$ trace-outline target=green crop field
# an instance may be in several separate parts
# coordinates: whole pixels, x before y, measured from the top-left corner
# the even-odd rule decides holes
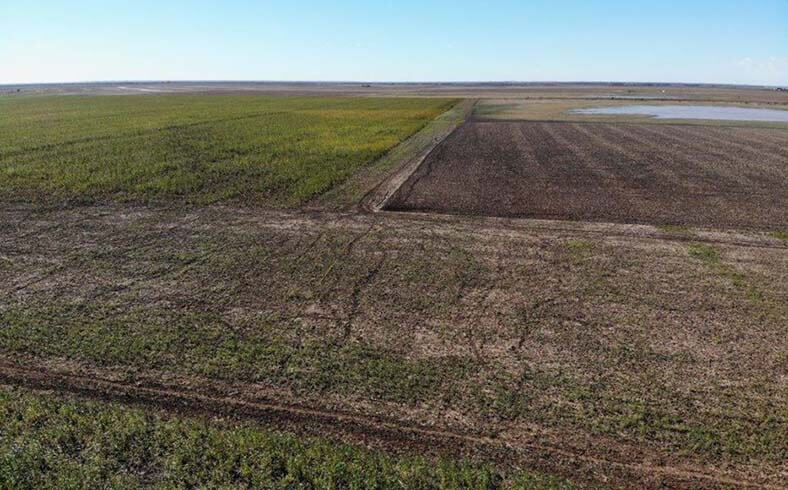
[[[163,96],[96,96],[0,98],[0,196],[3,200],[92,202],[106,200],[154,201],[174,199],[191,202],[211,202],[236,198],[279,207],[296,206],[332,188],[361,167],[374,161],[455,103],[448,99],[228,96],[167,95]]]
[[[14,388],[0,388],[0,417],[4,421],[0,435],[0,481],[10,488],[181,488],[185,487],[256,488],[466,488],[492,489],[515,485],[519,488],[546,489],[572,488],[567,482],[538,474],[519,472],[503,475],[489,465],[447,460],[432,464],[419,457],[396,457],[315,438],[298,438],[249,425],[219,421],[213,422],[194,417],[174,418],[161,413],[125,407],[113,404],[65,399]]]

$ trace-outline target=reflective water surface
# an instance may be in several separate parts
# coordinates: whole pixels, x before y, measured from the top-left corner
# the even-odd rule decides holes
[[[667,105],[632,105],[630,106],[600,107],[596,108],[576,109],[570,112],[577,114],[602,115],[646,115],[661,119],[699,119],[722,120],[788,122],[788,110],[717,106]]]

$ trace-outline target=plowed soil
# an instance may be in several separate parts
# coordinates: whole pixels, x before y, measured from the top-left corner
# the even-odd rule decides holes
[[[530,122],[469,122],[459,128],[434,150],[387,204],[389,210],[427,211],[455,214],[659,224],[690,226],[784,230],[788,225],[788,131],[775,129],[670,125]]]

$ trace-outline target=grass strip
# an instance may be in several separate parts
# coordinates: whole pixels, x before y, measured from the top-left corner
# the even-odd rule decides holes
[[[267,431],[256,426],[192,417],[178,417],[109,403],[58,398],[52,395],[35,394],[22,388],[0,387],[0,486],[4,488],[383,488],[471,488],[484,489],[507,488],[553,489],[572,488],[567,482],[550,477],[518,471],[506,474],[487,464],[450,460],[430,461],[414,456],[395,456],[316,438],[299,438],[289,434]]]

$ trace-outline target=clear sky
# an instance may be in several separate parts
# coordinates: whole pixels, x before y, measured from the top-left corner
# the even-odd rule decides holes
[[[788,85],[788,0],[623,0],[417,1],[413,0],[371,1],[131,0],[0,0],[0,83],[118,80],[323,80],[350,81],[620,81],[708,82]]]

